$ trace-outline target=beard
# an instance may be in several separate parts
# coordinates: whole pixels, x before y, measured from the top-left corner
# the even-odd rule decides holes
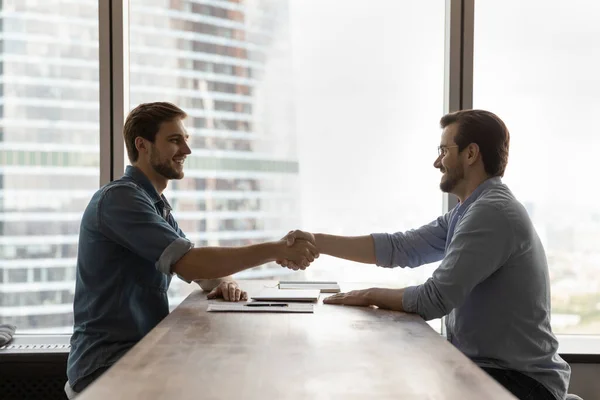
[[[173,167],[170,160],[161,160],[160,156],[157,150],[153,147],[152,153],[150,157],[150,165],[156,172],[162,176],[167,179],[182,179],[184,176],[183,170],[179,170]]]
[[[449,193],[453,190],[464,177],[464,170],[461,168],[456,168],[452,169],[445,169],[445,180],[443,176],[440,184],[440,188],[442,192]]]

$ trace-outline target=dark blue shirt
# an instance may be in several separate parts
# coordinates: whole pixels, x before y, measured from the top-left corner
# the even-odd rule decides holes
[[[68,362],[67,373],[71,387],[87,385],[86,379],[99,369],[111,366],[164,318],[169,312],[167,292],[171,279],[171,266],[194,246],[179,228],[171,213],[171,207],[164,196],[160,195],[142,171],[128,165],[125,175],[101,188],[93,196],[83,215],[79,237],[74,304],[74,330]]]

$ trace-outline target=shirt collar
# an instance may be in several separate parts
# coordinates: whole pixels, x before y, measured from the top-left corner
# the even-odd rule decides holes
[[[500,177],[493,177],[486,180],[479,185],[471,194],[464,203],[459,204],[458,209],[459,213],[463,211],[471,204],[481,196],[486,189],[503,184]]]
[[[165,205],[163,206],[171,212],[172,208],[167,200],[164,195],[159,195],[156,189],[148,178],[143,172],[143,171],[136,167],[129,165],[126,168],[125,175],[134,181],[143,188],[146,193],[152,198],[155,204],[161,202]]]

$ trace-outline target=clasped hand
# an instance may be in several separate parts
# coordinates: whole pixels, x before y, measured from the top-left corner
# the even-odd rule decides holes
[[[308,232],[297,230],[291,231],[281,239],[286,245],[284,257],[275,261],[282,266],[294,270],[305,270],[315,259],[319,257],[319,253],[314,235]]]

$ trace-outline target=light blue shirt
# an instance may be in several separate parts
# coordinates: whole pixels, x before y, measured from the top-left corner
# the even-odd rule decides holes
[[[389,234],[372,234],[375,245],[377,265],[385,267],[414,267],[441,260],[441,264],[424,284],[406,288],[403,297],[403,308],[428,320],[448,315],[446,322],[448,340],[479,366],[515,370],[533,378],[545,386],[558,400],[565,397],[570,377],[570,366],[557,354],[558,342],[551,329],[550,318],[551,309],[549,275],[545,251],[526,211],[498,176],[484,182],[461,204],[429,224],[414,230]]]

